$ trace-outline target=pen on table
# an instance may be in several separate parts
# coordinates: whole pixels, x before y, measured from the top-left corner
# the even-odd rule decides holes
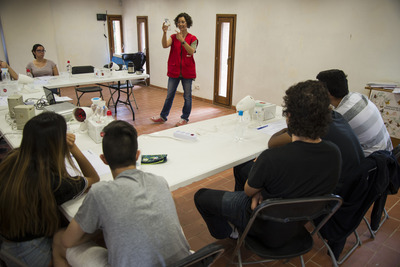
[[[268,127],[268,125],[263,125],[265,126],[258,127],[257,130],[258,130]]]

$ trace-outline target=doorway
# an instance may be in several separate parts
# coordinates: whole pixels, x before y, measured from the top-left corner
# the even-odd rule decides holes
[[[137,16],[137,28],[138,52],[143,52],[146,56],[146,62],[144,66],[143,65],[144,71],[144,72],[150,75],[150,52],[148,48],[148,17],[146,16]],[[146,84],[150,84],[150,78],[146,79]]]
[[[232,103],[233,80],[234,68],[235,43],[236,27],[236,14],[217,14],[216,19],[216,36],[215,61],[214,66],[215,70],[214,75],[214,97],[213,99],[214,103],[230,107]]]
[[[109,42],[109,50],[110,62],[114,54],[116,54],[120,55],[124,52],[123,33],[122,20],[122,16],[120,15],[107,15],[107,19]]]

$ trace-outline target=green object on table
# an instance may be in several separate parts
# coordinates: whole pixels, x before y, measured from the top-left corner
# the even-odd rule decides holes
[[[167,161],[167,154],[157,154],[153,155],[142,155],[141,162],[143,164],[158,164],[163,163]]]

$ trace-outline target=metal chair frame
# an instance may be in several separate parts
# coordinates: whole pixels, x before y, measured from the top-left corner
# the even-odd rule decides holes
[[[328,195],[324,196],[289,199],[272,199],[264,201],[254,209],[245,230],[240,235],[233,253],[232,263],[241,266],[244,264],[253,264],[278,260],[281,259],[289,259],[295,257],[300,257],[302,266],[304,265],[303,255],[312,249],[313,242],[312,238],[339,208],[343,201],[341,197],[336,195]],[[259,261],[242,262],[240,248],[244,245],[253,252],[260,256],[265,253],[259,253],[248,246],[249,237],[248,233],[253,226],[256,219],[267,221],[277,222],[285,224],[291,222],[310,222],[313,227],[313,231],[303,230],[308,232],[306,236],[307,241],[311,240],[310,245],[305,248],[301,248],[297,251],[291,251],[290,255],[279,255],[277,253]],[[318,218],[319,222],[315,226],[313,221]],[[261,249],[267,249],[261,245]],[[238,261],[234,261],[237,256]],[[289,240],[287,244],[292,243]],[[279,252],[280,248],[275,250]]]
[[[211,266],[221,255],[224,251],[224,247],[222,245],[215,243],[211,243],[190,255],[186,257],[181,260],[170,265],[167,267],[200,267]]]
[[[80,106],[80,100],[82,96],[86,93],[88,93],[99,92],[100,94],[101,99],[104,99],[102,93],[102,89],[100,86],[96,85],[97,86],[84,86],[86,87],[75,86],[75,91],[77,99],[77,106]],[[72,74],[92,73],[94,72],[94,67],[92,66],[75,66],[73,67],[72,68]],[[78,92],[82,94],[78,95]]]

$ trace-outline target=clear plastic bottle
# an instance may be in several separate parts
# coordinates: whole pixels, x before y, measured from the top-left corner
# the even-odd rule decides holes
[[[168,18],[165,18],[164,21],[164,25],[168,27],[168,29],[166,30],[170,31],[171,29],[171,24]]]
[[[243,115],[243,111],[241,110],[238,111],[238,116],[235,128],[235,139],[236,141],[240,141],[244,139],[244,135],[247,127],[247,124],[245,120]]]
[[[10,74],[8,72],[8,68],[1,68],[1,78],[3,82],[7,82],[11,81]]]
[[[96,109],[95,113],[94,114],[94,121],[97,123],[101,123],[102,112],[102,108],[101,106],[97,106]]]
[[[106,122],[109,123],[114,120],[112,115],[112,111],[111,110],[107,110],[107,115]]]
[[[26,69],[26,75],[29,77],[33,78],[33,76],[30,69]]]
[[[68,74],[69,79],[72,75],[72,67],[69,60],[67,62],[66,70]]]

